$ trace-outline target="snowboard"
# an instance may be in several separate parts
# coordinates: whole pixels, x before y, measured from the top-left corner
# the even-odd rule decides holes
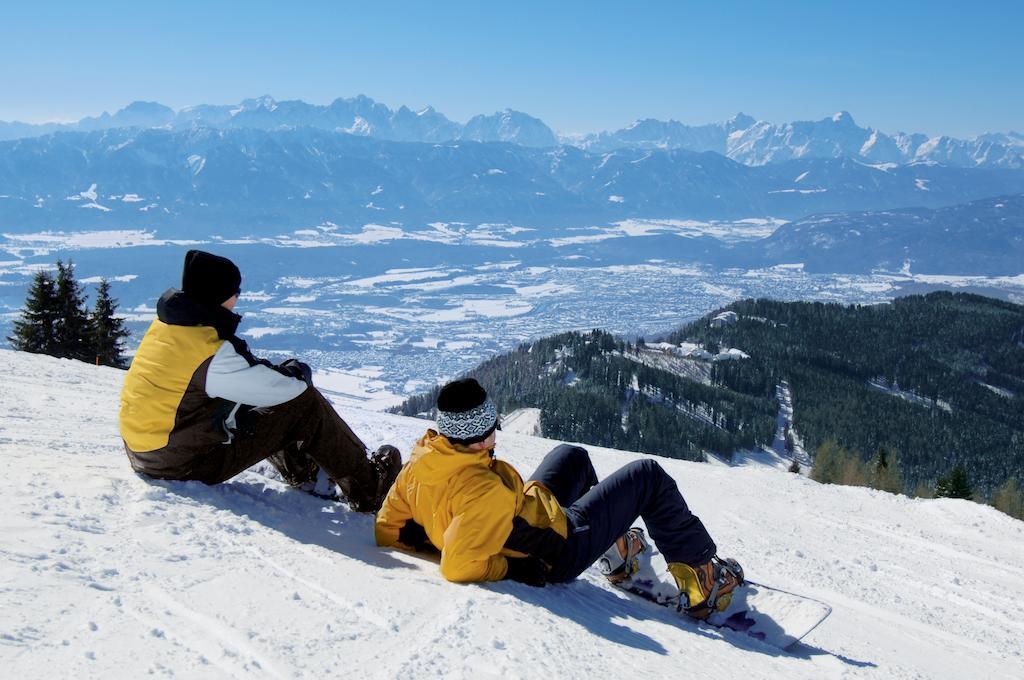
[[[676,609],[680,616],[699,625],[708,625],[716,628],[733,630],[783,650],[793,646],[829,616],[832,607],[820,601],[748,580],[734,590],[732,600],[724,612],[715,612],[705,620],[700,622],[687,616],[679,607],[679,591],[670,575],[658,576],[649,558],[640,560],[640,568],[632,577],[615,585],[632,595],[665,607]]]

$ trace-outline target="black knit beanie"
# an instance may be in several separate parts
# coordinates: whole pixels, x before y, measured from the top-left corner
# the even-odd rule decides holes
[[[189,297],[198,302],[209,305],[218,306],[240,292],[241,275],[237,266],[229,259],[199,250],[189,250],[185,257],[182,280],[182,291]]]
[[[437,419],[438,431],[454,444],[467,445],[482,441],[488,438],[497,426],[497,413],[496,408],[478,382],[473,377],[449,382],[439,392],[437,402],[438,415]]]

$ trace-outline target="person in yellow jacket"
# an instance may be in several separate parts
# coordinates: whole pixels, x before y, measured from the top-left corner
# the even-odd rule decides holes
[[[385,445],[368,457],[366,447],[313,385],[310,368],[294,359],[278,365],[254,356],[236,331],[242,318],[233,311],[241,289],[241,272],[228,258],[192,249],[185,256],[181,290],[170,288],[157,302],[157,317],[145,334],[129,368],[121,395],[120,429],[129,461],[136,472],[155,478],[220,483],[267,458],[290,484],[324,495],[335,496],[334,484],[356,510],[376,512],[402,464],[396,448]]]
[[[453,582],[477,582],[509,579],[535,586],[572,580],[603,555],[610,556],[609,580],[620,580],[636,569],[636,554],[646,547],[640,531],[629,527],[641,516],[685,598],[687,612],[698,619],[725,608],[744,577],[737,561],[718,559],[715,544],[699,519],[691,513],[672,478],[652,459],[631,462],[600,483],[584,448],[563,444],[550,451],[527,483],[510,464],[494,457],[498,411],[477,381],[469,377],[443,386],[437,398],[437,430],[429,429],[416,445],[407,464],[399,474],[375,519],[376,544],[412,550],[439,549],[441,575]]]

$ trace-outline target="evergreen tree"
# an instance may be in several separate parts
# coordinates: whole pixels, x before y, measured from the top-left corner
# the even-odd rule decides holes
[[[852,486],[869,486],[869,472],[866,465],[857,453],[842,450],[842,462],[838,479],[836,481],[837,484]]]
[[[93,362],[95,358],[90,345],[91,325],[81,284],[74,277],[74,263],[70,261],[65,265],[62,261],[57,261],[56,300],[57,317],[55,328],[54,356]]]
[[[44,270],[38,270],[29,289],[21,320],[15,321],[13,335],[7,338],[14,349],[29,352],[55,355],[56,349],[56,328],[58,316],[56,285],[51,272]]]
[[[936,485],[935,491],[935,495],[938,499],[942,497],[953,498],[972,499],[973,493],[967,474],[962,465],[956,465],[949,474],[939,480]]]
[[[843,451],[834,440],[826,440],[817,448],[810,475],[811,479],[823,483],[836,483],[839,479],[845,456]]]
[[[115,315],[117,308],[117,300],[110,298],[110,284],[105,278],[100,281],[90,323],[92,334],[92,344],[97,363],[118,368],[125,368],[125,361],[122,355],[121,340],[129,336],[129,332],[124,326],[124,320]]]
[[[871,486],[876,489],[893,493],[901,493],[903,489],[903,481],[898,466],[896,453],[889,454],[885,447],[880,446],[870,464],[871,478]]]
[[[1019,487],[1016,477],[1011,477],[1002,485],[997,489],[993,496],[992,505],[997,509],[1013,517],[1020,519],[1024,519],[1024,490]]]
[[[913,493],[913,497],[927,499],[934,498],[935,494],[933,489],[923,482],[919,482]]]

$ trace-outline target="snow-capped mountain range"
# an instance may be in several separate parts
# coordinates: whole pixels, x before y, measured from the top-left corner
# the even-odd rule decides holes
[[[200,128],[184,130],[126,128],[56,134],[0,143],[0,227],[9,234],[42,229],[108,229],[170,227],[169,237],[219,233],[225,237],[276,234],[287,228],[308,228],[329,222],[342,225],[399,224],[419,227],[430,222],[513,223],[528,227],[606,223],[627,218],[734,219],[769,216],[791,220],[819,212],[947,206],[993,196],[1024,193],[1024,171],[995,167],[956,167],[934,163],[870,164],[851,158],[796,158],[753,168],[715,153],[672,149],[624,149],[603,154],[569,146],[538,148],[512,144],[453,141],[426,144],[390,141],[305,127],[269,130]]]
[[[278,102],[269,96],[247,99],[236,105],[202,105],[187,107],[177,111],[155,102],[136,101],[115,113],[85,118],[75,123],[34,125],[0,122],[0,140],[42,135],[60,131],[92,131],[126,127],[159,128],[175,130],[198,128],[275,130],[285,128],[307,127],[395,141],[438,142],[457,140],[506,142],[535,147],[554,147],[558,142],[553,132],[541,121],[526,114],[508,109],[489,115],[476,115],[465,124],[456,123],[430,106],[415,112],[404,106],[394,110],[364,95],[348,99],[339,98],[328,105],[316,105],[297,100]]]
[[[714,151],[746,165],[761,165],[800,158],[854,158],[870,163],[934,162],[961,167],[1024,168],[1024,135],[1017,132],[984,134],[969,140],[902,132],[891,134],[858,126],[850,113],[844,111],[826,119],[775,124],[741,113],[722,123],[691,126],[672,120],[641,119],[621,130],[559,137],[540,119],[509,109],[489,115],[477,115],[461,125],[429,106],[415,112],[404,106],[394,110],[363,95],[352,98],[339,98],[327,105],[316,105],[297,100],[279,102],[268,96],[249,99],[235,105],[202,105],[187,107],[177,111],[158,103],[137,101],[113,114],[106,113],[67,124],[31,124],[0,121],[0,140],[37,136],[59,131],[91,131],[122,127],[185,129],[194,127],[276,129],[306,126],[395,141],[443,142],[456,140],[497,141],[533,147],[549,147],[564,143],[597,152],[625,149],[681,149],[700,152]]]
[[[1015,132],[986,134],[971,140],[961,140],[946,136],[930,137],[924,134],[899,132],[891,135],[869,128],[858,127],[850,113],[844,111],[822,120],[776,124],[757,120],[742,113],[723,123],[699,126],[689,126],[675,121],[641,120],[621,130],[586,136],[576,142],[583,148],[599,151],[627,148],[656,149],[684,148],[699,151],[714,151],[746,165],[757,166],[800,158],[852,158],[873,164],[902,164],[916,162],[933,162],[959,167],[1024,168],[1024,135]]]

